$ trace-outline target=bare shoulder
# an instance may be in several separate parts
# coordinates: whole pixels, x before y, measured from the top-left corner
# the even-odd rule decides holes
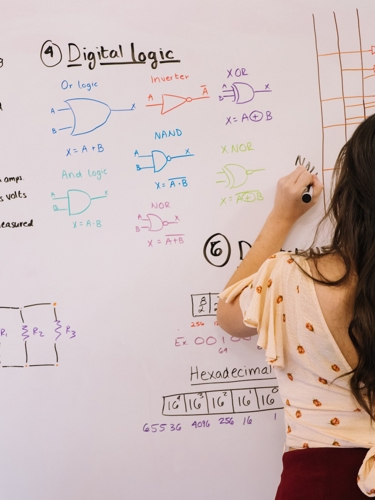
[[[353,273],[342,285],[334,286],[328,286],[315,280],[315,288],[318,298],[321,303],[322,309],[328,310],[331,308],[337,308],[339,304],[345,308],[347,308],[349,304],[353,304],[354,297],[357,283],[357,276]],[[313,278],[324,281],[338,281],[346,274],[346,268],[342,257],[336,254],[331,255],[324,255],[316,259],[310,258],[308,262]],[[348,312],[352,313],[352,306],[346,310],[345,317]]]
[[[311,258],[307,259],[311,272],[313,277],[317,279],[325,279],[329,281],[334,281],[338,280],[343,277],[346,271],[345,265],[342,258],[337,254],[332,254],[328,255],[324,255],[320,257],[315,259]]]

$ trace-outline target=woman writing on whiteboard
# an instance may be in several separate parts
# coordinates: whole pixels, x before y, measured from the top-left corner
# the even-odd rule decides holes
[[[312,248],[300,254],[278,252],[295,222],[317,202],[323,187],[319,179],[301,166],[278,182],[274,206],[253,246],[233,275],[221,297],[218,307],[218,320],[221,327],[233,336],[244,337],[259,334],[258,345],[265,349],[267,361],[274,366],[284,407],[287,451],[283,457],[283,470],[276,500],[358,499],[375,496],[375,114],[361,123],[340,153],[334,170],[332,198],[325,219],[331,220],[333,227],[330,242],[319,251]],[[312,203],[302,203],[302,195],[307,185],[313,185]]]

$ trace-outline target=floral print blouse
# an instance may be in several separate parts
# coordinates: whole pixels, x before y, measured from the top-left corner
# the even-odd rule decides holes
[[[375,429],[368,415],[357,403],[351,392],[349,382],[351,369],[330,332],[323,316],[317,297],[307,258],[286,252],[280,252],[268,258],[257,273],[233,285],[219,295],[228,302],[240,294],[240,304],[246,325],[257,328],[259,334],[258,345],[265,349],[267,361],[274,366],[284,407],[286,438],[286,445],[295,448],[330,447],[359,447],[370,448],[358,473],[358,485],[363,493],[370,497],[375,497]]]

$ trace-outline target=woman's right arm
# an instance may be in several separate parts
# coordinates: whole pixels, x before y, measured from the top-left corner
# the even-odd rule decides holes
[[[243,279],[257,272],[260,267],[269,256],[279,251],[284,243],[286,238],[296,221],[316,203],[324,185],[318,180],[317,176],[309,173],[304,166],[299,166],[289,175],[280,179],[277,186],[274,206],[256,240],[247,254],[228,282],[226,288]],[[217,319],[220,327],[232,336],[241,337],[248,337],[257,333],[256,329],[250,328],[243,323],[243,317],[239,302],[239,294],[232,302],[226,302],[219,298],[217,313]],[[311,183],[313,187],[313,197],[311,203],[304,203],[301,198],[305,188]]]

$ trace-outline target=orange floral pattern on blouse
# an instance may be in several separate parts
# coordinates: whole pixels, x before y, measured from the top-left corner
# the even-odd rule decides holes
[[[240,303],[246,325],[259,328],[258,346],[265,349],[267,362],[272,365],[272,370],[277,378],[284,407],[287,446],[294,448],[321,447],[351,447],[374,448],[375,457],[375,428],[367,414],[353,399],[350,386],[350,377],[339,377],[350,372],[350,368],[332,336],[324,319],[311,275],[311,269],[307,258],[286,252],[281,252],[270,257],[261,267],[257,273],[228,289],[232,299],[243,290]],[[375,492],[375,481],[364,486],[367,475],[366,469],[362,467],[358,472],[360,489],[368,494],[371,489]],[[253,287],[254,291],[247,289]]]

